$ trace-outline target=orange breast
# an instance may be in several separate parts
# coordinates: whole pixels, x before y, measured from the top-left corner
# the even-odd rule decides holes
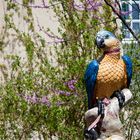
[[[122,59],[118,59],[118,57],[112,57],[108,55],[106,55],[100,63],[98,72],[97,79],[94,91],[95,94],[94,95],[99,98],[110,97],[114,91],[119,90],[126,87],[127,84],[126,67]]]

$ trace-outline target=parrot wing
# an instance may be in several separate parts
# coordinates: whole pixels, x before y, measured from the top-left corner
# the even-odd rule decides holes
[[[87,67],[84,77],[86,85],[86,89],[88,98],[88,107],[90,110],[93,106],[93,102],[92,104],[94,94],[93,91],[94,93],[95,82],[96,82],[99,66],[99,64],[97,60],[94,60],[90,62]]]
[[[129,88],[130,83],[132,78],[132,62],[129,56],[125,55],[123,55],[122,58],[126,66],[127,80],[127,87]]]

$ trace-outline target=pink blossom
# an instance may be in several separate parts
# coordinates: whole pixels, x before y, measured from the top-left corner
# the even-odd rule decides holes
[[[102,0],[98,1],[99,2],[92,0],[86,0],[85,3],[80,2],[79,4],[77,3],[75,2],[77,1],[74,1],[74,5],[73,6],[76,10],[83,11],[86,9],[86,10],[90,11],[97,10],[101,5],[102,7]]]
[[[78,81],[76,80],[71,80],[67,82],[65,82],[65,86],[66,84],[70,90],[74,91],[75,89],[75,85],[74,84]]]
[[[38,99],[39,100],[35,93],[34,94],[30,100],[30,102],[34,103],[38,103]]]
[[[52,105],[51,104],[47,97],[48,96],[43,96],[40,101],[42,103],[47,105],[48,106]]]

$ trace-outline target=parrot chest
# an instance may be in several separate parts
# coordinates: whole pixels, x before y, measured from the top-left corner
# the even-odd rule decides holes
[[[107,58],[105,57],[100,63],[98,72],[96,84],[95,89],[95,93],[96,97],[102,98],[106,97],[110,97],[114,91],[124,88],[126,85],[127,80],[126,75],[126,67],[122,59]]]

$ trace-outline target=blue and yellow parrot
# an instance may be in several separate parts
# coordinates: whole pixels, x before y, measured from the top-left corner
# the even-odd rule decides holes
[[[132,63],[130,58],[126,55],[121,56],[120,47],[121,43],[120,42],[115,36],[115,35],[110,32],[105,30],[102,30],[98,32],[96,36],[96,43],[97,47],[103,50],[103,56],[98,60],[92,60],[88,65],[84,76],[88,98],[88,108],[90,109],[94,106],[96,102],[96,98],[100,99],[109,98],[110,98],[115,91],[121,90],[124,88],[128,88],[130,84],[132,76]]]

